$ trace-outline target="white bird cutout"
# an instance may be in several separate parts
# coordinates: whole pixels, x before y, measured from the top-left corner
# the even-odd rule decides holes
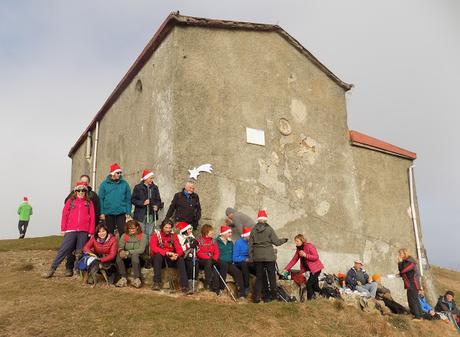
[[[213,169],[211,164],[202,164],[204,165],[200,165],[198,168],[194,167],[193,169],[189,170],[188,170],[190,174],[189,178],[192,178],[196,180],[200,174],[200,172],[206,172],[211,174]]]

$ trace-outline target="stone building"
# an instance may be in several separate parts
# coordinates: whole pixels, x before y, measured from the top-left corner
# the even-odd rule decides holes
[[[93,173],[96,188],[106,176],[110,163],[117,162],[123,167],[125,177],[132,187],[137,183],[144,168],[152,168],[167,208],[174,194],[188,179],[190,169],[206,163],[213,164],[213,174],[201,173],[196,183],[203,209],[202,223],[210,222],[219,225],[223,219],[225,208],[231,206],[255,218],[258,209],[266,208],[271,224],[281,236],[292,238],[296,233],[302,233],[319,248],[321,257],[330,272],[346,272],[356,258],[362,259],[370,273],[390,274],[396,272],[396,256],[398,248],[407,247],[415,254],[416,246],[409,185],[409,168],[417,157],[414,153],[348,129],[345,93],[353,87],[339,79],[297,41],[281,28],[275,25],[193,18],[172,13],[164,22],[69,152],[72,163],[72,182],[83,173]],[[294,246],[292,241],[278,250],[281,267],[289,259]],[[402,296],[402,281],[383,278],[383,282]],[[417,203],[414,199],[414,214],[418,215]]]

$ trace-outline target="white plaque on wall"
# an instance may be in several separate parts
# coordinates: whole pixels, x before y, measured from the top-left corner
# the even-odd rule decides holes
[[[246,128],[246,133],[247,143],[265,146],[265,135],[263,130],[256,129],[250,128]]]

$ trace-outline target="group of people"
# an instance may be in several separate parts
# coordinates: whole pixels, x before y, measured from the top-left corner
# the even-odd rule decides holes
[[[250,273],[257,277],[251,299],[256,303],[261,301],[262,293],[265,301],[277,299],[277,275],[288,274],[300,259],[300,274],[310,273],[305,287],[308,301],[313,299],[320,290],[319,277],[324,266],[319,257],[316,247],[301,234],[294,236],[296,249],[292,259],[280,273],[277,269],[275,247],[287,242],[289,238],[279,238],[269,224],[266,210],[259,210],[256,223],[231,208],[226,209],[227,220],[218,229],[217,236],[213,225],[205,224],[198,228],[201,212],[200,201],[192,182],[187,182],[182,190],[175,194],[164,219],[160,225],[158,213],[164,206],[152,171],[146,170],[142,172],[140,183],[135,186],[132,193],[119,165],[114,163],[110,168],[110,173],[100,186],[98,195],[91,189],[89,176],[82,175],[67,198],[62,212],[61,227],[64,239],[49,269],[43,276],[47,278],[52,277],[60,263],[67,257],[65,276],[72,276],[84,254],[94,256],[87,267],[92,273],[103,270],[108,276],[109,282],[121,288],[128,285],[127,269],[131,268],[133,276],[132,286],[138,288],[143,284],[141,268],[154,268],[152,290],[160,290],[162,286],[162,270],[172,268],[177,268],[181,292],[193,293],[200,269],[204,269],[204,289],[219,294],[227,288],[226,279],[228,273],[232,276],[237,288],[237,297],[242,299],[248,296],[250,289]],[[419,280],[417,265],[406,249],[400,249],[399,254],[399,274],[406,288],[410,312],[418,319],[423,318],[419,295],[422,290]],[[370,297],[376,297],[378,286],[364,270],[362,261],[357,260],[347,274],[343,283],[352,291],[356,290]],[[447,293],[444,297],[448,308],[452,301]],[[233,244],[232,236],[238,239]]]

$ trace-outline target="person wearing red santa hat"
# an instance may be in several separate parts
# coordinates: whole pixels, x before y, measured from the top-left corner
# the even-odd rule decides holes
[[[32,214],[32,207],[29,203],[28,197],[23,197],[23,201],[22,202],[18,208],[17,212],[19,216],[19,221],[18,225],[19,235],[20,233],[19,239],[23,239],[25,236],[29,221],[30,221],[30,217]]]
[[[265,210],[260,210],[258,213],[258,221],[252,230],[249,239],[249,260],[255,263],[256,269],[256,283],[254,292],[253,303],[260,303],[260,296],[263,286],[264,279],[268,277],[269,283],[270,298],[266,301],[275,300],[277,297],[276,272],[276,254],[272,245],[279,246],[287,242],[288,238],[279,239],[272,227],[267,223],[268,217]]]
[[[189,289],[193,289],[193,276],[195,275],[195,281],[198,275],[199,269],[199,265],[197,255],[198,242],[195,238],[192,231],[193,227],[189,224],[185,222],[179,222],[175,225],[178,232],[178,239],[184,253],[184,260],[186,268],[189,285]],[[195,274],[193,274],[194,263],[193,258],[195,258]]]
[[[100,209],[101,213],[100,217],[103,221],[104,219],[109,231],[112,235],[116,230],[119,236],[123,234],[126,221],[126,215],[131,215],[131,190],[127,182],[122,178],[122,171],[120,167],[116,162],[110,166],[110,173],[107,177],[101,184],[99,188]]]
[[[162,203],[158,187],[154,182],[154,174],[152,171],[145,169],[142,173],[140,183],[135,186],[132,193],[131,201],[134,206],[133,219],[139,222],[144,232],[148,237],[149,241],[152,233],[156,228],[153,228],[158,220],[158,212],[162,207]]]
[[[88,183],[80,181],[75,184],[74,195],[70,198],[66,202],[62,212],[61,231],[64,234],[64,238],[49,271],[42,275],[45,279],[53,276],[60,263],[74,250],[77,262],[84,246],[88,239],[95,231],[94,222],[95,213],[93,203],[88,197]]]
[[[218,268],[223,280],[225,281],[227,273],[231,275],[235,281],[238,289],[238,298],[245,298],[247,294],[246,294],[241,271],[233,263],[233,242],[231,241],[232,233],[232,229],[228,226],[224,225],[220,227],[220,235],[216,238],[217,244],[219,251],[219,258],[217,262]],[[213,285],[214,291],[219,295],[222,290],[225,289],[225,283],[224,285],[219,277]]]
[[[249,291],[249,279],[250,273],[255,274],[255,265],[249,262],[249,257],[248,242],[251,231],[251,228],[247,227],[243,227],[241,237],[235,242],[233,252],[233,264],[242,271],[243,279],[246,295]]]

